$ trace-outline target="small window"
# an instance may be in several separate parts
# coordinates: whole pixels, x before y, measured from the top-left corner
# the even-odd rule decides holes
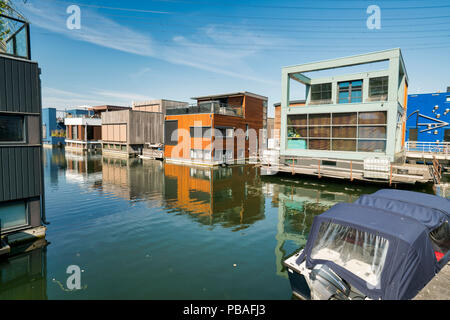
[[[0,142],[24,142],[24,116],[0,115]]]
[[[447,96],[446,98],[446,102],[450,102],[450,96]]]
[[[168,120],[166,121],[165,122],[165,144],[168,145],[177,145],[178,141],[178,120]]]
[[[322,83],[324,84],[319,84],[311,85],[311,104],[322,104],[331,103],[331,89],[332,91],[331,83]]]
[[[19,201],[21,202],[16,202],[3,204],[0,208],[0,216],[1,224],[0,228],[5,230],[12,229],[28,225],[28,220],[27,207],[25,201]]]
[[[387,100],[388,88],[388,76],[383,77],[371,78],[369,81],[369,100],[372,101],[385,101]]]
[[[190,127],[190,137],[193,138],[211,138],[211,128],[209,127]]]
[[[358,103],[362,102],[362,80],[359,80],[355,81],[350,81],[342,82],[338,83],[338,103]]]

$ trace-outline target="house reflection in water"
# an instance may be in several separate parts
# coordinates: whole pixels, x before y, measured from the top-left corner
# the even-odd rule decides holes
[[[12,251],[12,255],[6,260],[0,260],[0,300],[47,300],[47,266],[46,247],[47,243],[45,239],[40,239],[33,243],[26,245],[26,248],[20,248],[22,253],[15,255]]]
[[[277,233],[276,237],[277,243],[275,250],[277,274],[286,278],[288,277],[286,270],[282,263],[287,257],[305,246],[314,217],[322,213],[334,205],[341,202],[353,202],[363,192],[356,190],[346,190],[343,188],[338,192],[338,186],[331,185],[323,186],[306,181],[302,184],[284,183],[278,180],[277,182],[264,183],[263,193],[272,197],[272,204],[278,207],[278,218]]]
[[[103,156],[102,163],[103,172],[102,179],[102,188],[104,192],[109,193],[126,200],[143,200],[152,201],[152,206],[161,206],[163,197],[164,187],[164,170],[163,162],[159,161],[144,161],[134,158],[116,158]]]
[[[79,183],[86,183],[95,187],[96,185],[101,184],[102,176],[102,169],[101,154],[97,154],[91,153],[87,155],[86,154],[70,152],[65,152],[66,164],[66,180],[70,182]]]
[[[150,160],[108,158],[103,155],[102,168],[102,192],[110,193],[118,197],[131,201],[149,201],[149,206],[163,206],[173,212],[188,214],[201,224],[212,225],[219,224],[227,228],[242,229],[255,222],[264,218],[264,198],[259,188],[260,181],[256,168],[241,166],[220,168],[186,166]]]
[[[260,180],[257,168],[252,166],[210,167],[194,167],[171,164],[165,164],[165,192],[166,206],[188,214],[198,222],[208,225],[220,225],[227,228],[234,228],[234,231],[246,228],[257,221],[265,218],[264,197],[260,190]]]

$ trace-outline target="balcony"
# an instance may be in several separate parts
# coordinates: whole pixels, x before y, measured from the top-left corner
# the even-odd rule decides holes
[[[29,60],[31,59],[30,36],[29,23],[26,21],[0,14],[0,54],[4,54]]]
[[[242,106],[238,106],[230,105],[222,103],[215,101],[209,102],[201,102],[203,103],[193,105],[176,107],[166,109],[166,114],[169,115],[199,114],[206,113],[210,113],[224,115],[232,116],[243,117]]]

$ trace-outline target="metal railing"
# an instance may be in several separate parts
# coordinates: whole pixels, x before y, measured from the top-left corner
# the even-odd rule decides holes
[[[423,142],[413,141],[410,141],[406,142],[406,151],[409,152],[414,152],[432,154],[442,154],[449,155],[450,153],[450,142]]]
[[[4,54],[27,59],[29,60],[31,59],[30,36],[30,28],[29,23],[23,20],[12,17],[6,15],[0,14],[0,54]]]
[[[210,102],[206,102],[193,105],[176,107],[166,108],[166,114],[169,115],[194,114],[206,113],[210,113],[226,115],[243,117],[242,106],[238,106],[230,105],[214,101]]]

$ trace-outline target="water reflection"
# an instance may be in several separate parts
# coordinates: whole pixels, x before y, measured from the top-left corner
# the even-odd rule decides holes
[[[357,184],[287,175],[279,177],[261,177],[256,166],[232,166],[223,168],[193,167],[148,160],[112,158],[97,154],[91,155],[70,154],[59,149],[45,151],[45,167],[46,187],[55,192],[46,192],[48,216],[52,223],[49,227],[48,238],[53,243],[49,248],[49,268],[52,272],[49,278],[64,279],[65,268],[75,262],[88,270],[82,275],[88,289],[70,296],[53,284],[49,284],[50,298],[103,298],[232,299],[289,299],[291,292],[286,270],[281,262],[295,251],[304,246],[314,217],[338,202],[354,202],[361,194],[372,193],[384,186]],[[117,281],[116,290],[110,291],[110,281]]]
[[[38,300],[42,300],[47,299],[47,266],[46,247],[47,243],[43,238],[33,243],[20,248],[16,248],[11,252],[12,256],[7,260],[0,261],[0,300],[13,300],[17,299]],[[21,252],[16,255],[15,252]]]

